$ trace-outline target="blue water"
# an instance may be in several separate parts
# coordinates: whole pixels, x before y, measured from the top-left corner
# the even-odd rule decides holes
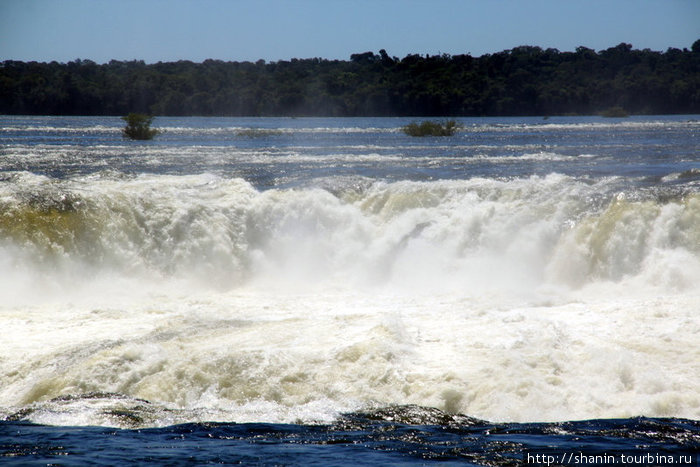
[[[288,186],[327,176],[361,176],[384,180],[429,180],[544,175],[554,172],[579,177],[599,177],[619,175],[645,183],[654,183],[662,176],[697,168],[698,125],[697,116],[650,116],[631,119],[607,119],[598,117],[508,118],[459,118],[464,129],[451,138],[409,138],[399,128],[413,120],[405,118],[363,118],[359,119],[325,118],[156,118],[153,126],[165,130],[153,142],[124,141],[119,133],[123,123],[119,118],[62,117],[59,123],[55,117],[7,117],[1,120],[3,144],[33,147],[46,145],[77,146],[61,163],[46,164],[39,158],[37,166],[27,162],[17,165],[3,164],[1,170],[25,170],[57,177],[90,174],[108,167],[126,174],[152,173],[171,174],[212,173],[242,177],[261,188]],[[168,151],[168,156],[152,166],[145,157],[133,157],[141,148],[147,151]],[[122,146],[125,151],[96,152],[79,155],[78,147]],[[240,160],[237,153],[247,151],[258,158]],[[302,164],[294,158],[298,155],[306,156]]]
[[[156,118],[153,125],[165,131],[149,142],[122,139],[122,121],[115,117],[0,117],[0,121],[0,328],[9,330],[0,346],[0,465],[425,465],[669,465],[698,465],[700,431],[698,394],[700,242],[700,123],[697,116],[506,118],[464,118],[455,137],[410,138],[399,129],[411,118]]]
[[[240,424],[205,423],[136,430],[121,430],[97,427],[54,427],[15,422],[0,422],[0,458],[3,465],[189,465],[212,464],[235,465],[424,465],[428,464],[494,466],[539,465],[527,455],[566,456],[605,456],[621,465],[623,458],[650,456],[655,460],[663,457],[663,463],[627,462],[628,465],[666,465],[667,459],[672,459],[679,465],[696,465],[700,454],[700,422],[675,419],[655,419],[599,420],[550,424],[494,424],[444,415],[437,425],[433,412],[426,419],[434,424],[424,424],[416,417],[405,422],[389,421],[375,414],[352,414],[331,425],[320,426],[254,423]],[[609,460],[600,463],[567,461],[562,458],[554,465],[609,465]],[[402,410],[393,409],[393,419]]]

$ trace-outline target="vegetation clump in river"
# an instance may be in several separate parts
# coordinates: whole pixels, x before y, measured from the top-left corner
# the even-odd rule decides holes
[[[446,120],[445,122],[425,121],[419,123],[413,122],[407,125],[402,128],[405,133],[410,136],[420,137],[429,136],[453,136],[460,126],[455,120]]]

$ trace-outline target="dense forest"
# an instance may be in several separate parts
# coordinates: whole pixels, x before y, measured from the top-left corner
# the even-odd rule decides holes
[[[401,59],[389,56],[385,50],[355,54],[347,61],[314,58],[272,62],[230,62],[207,60],[200,64],[187,61],[147,64],[142,61],[111,61],[106,64],[97,64],[89,60],[77,60],[67,63],[49,63],[6,61],[0,63],[0,114],[92,115],[122,115],[136,111],[153,115],[252,116],[455,116],[596,114],[612,107],[620,107],[633,114],[700,113],[700,43],[699,39],[688,49],[669,49],[664,52],[637,50],[625,43],[598,52],[582,46],[571,52],[525,46],[478,57],[467,55],[409,55]]]

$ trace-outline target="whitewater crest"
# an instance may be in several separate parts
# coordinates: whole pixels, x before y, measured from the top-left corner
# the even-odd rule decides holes
[[[39,277],[59,285],[62,293],[100,278],[137,278],[151,282],[186,281],[225,290],[257,283],[269,287],[291,285],[297,290],[320,285],[394,286],[430,292],[458,292],[469,295],[490,289],[499,294],[555,287],[578,289],[601,283],[637,282],[639,287],[656,286],[686,291],[698,280],[700,248],[700,199],[697,194],[633,197],[614,191],[614,180],[586,183],[561,175],[508,180],[474,179],[463,181],[413,182],[368,182],[358,179],[324,180],[317,186],[259,191],[242,179],[228,179],[212,175],[175,176],[87,177],[63,181],[18,172],[3,184],[1,196],[0,245],[4,267],[13,269],[14,283],[6,284],[8,297],[14,289],[26,296],[24,287],[34,287]]]
[[[700,266],[700,195],[686,192],[621,192],[615,176],[594,181],[557,174],[517,178],[426,181],[377,181],[359,177],[331,177],[295,187],[261,190],[242,179],[211,175],[123,175],[109,172],[63,179],[18,172],[4,175],[0,190],[0,261],[4,344],[0,350],[0,407],[6,417],[52,424],[156,426],[187,421],[330,422],[342,414],[401,402],[500,421],[563,420],[644,415],[699,418],[697,348]]]
[[[97,425],[139,428],[194,422],[309,423],[343,427],[374,420],[402,423],[469,424],[464,414],[490,421],[550,421],[647,416],[700,419],[697,311],[700,307],[700,205],[696,148],[697,120],[676,116],[613,120],[591,117],[460,119],[464,126],[451,138],[411,138],[400,130],[411,119],[248,119],[158,118],[156,126],[167,131],[149,143],[122,140],[120,118],[4,117],[1,125],[0,222],[0,316],[3,344],[0,349],[0,418],[10,424]]]

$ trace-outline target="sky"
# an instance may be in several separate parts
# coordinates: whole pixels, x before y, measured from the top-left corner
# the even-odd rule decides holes
[[[689,48],[700,36],[700,0],[0,0],[0,60],[68,62],[79,58],[105,63],[111,60],[143,60],[148,63],[184,60],[199,62],[209,58],[230,61],[274,61],[313,57],[348,60],[351,54],[385,49],[389,55],[402,58],[409,54],[469,54],[475,57],[524,45],[571,51],[581,45],[598,51],[626,42],[638,49],[665,51],[668,47]]]

